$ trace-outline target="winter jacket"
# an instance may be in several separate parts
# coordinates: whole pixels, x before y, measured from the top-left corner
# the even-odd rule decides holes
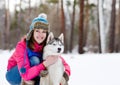
[[[30,80],[34,78],[39,75],[42,70],[45,70],[45,67],[42,62],[41,64],[31,67],[30,66],[28,55],[26,55],[26,57],[25,62],[24,62],[24,58],[26,49],[26,44],[25,40],[22,39],[21,41],[17,43],[16,48],[14,52],[10,58],[9,57],[8,63],[7,70],[9,70],[15,66],[17,65],[18,67],[18,69],[22,78],[25,80]],[[67,76],[70,76],[70,67],[69,66],[62,57],[61,57],[63,64],[65,68],[65,72],[69,75]],[[25,73],[21,73],[20,70],[22,68],[23,64],[24,63],[24,69],[25,67],[26,71]],[[36,49],[42,49],[42,46],[38,48],[36,45],[35,48],[36,46],[35,50],[36,52]]]

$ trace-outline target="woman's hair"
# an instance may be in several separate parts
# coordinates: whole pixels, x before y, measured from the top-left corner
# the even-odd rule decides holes
[[[34,40],[35,42],[34,35],[33,37],[34,32],[32,32],[31,36],[27,43],[29,49],[30,48],[32,50],[34,50]],[[42,45],[43,45],[43,48],[46,44],[46,41],[49,33],[47,31],[47,34],[45,40],[41,43],[39,44]]]

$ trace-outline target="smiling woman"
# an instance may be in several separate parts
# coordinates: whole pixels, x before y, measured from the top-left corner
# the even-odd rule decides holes
[[[50,58],[47,60],[43,61],[42,57],[43,47],[44,47],[46,43],[46,39],[48,34],[48,29],[49,29],[47,17],[43,17],[48,15],[45,15],[47,14],[41,13],[39,16],[33,19],[31,24],[30,27],[29,31],[26,36],[27,37],[25,37],[17,43],[17,45],[14,52],[10,58],[8,60],[7,70],[6,75],[6,79],[9,83],[13,85],[18,84],[20,84],[22,79],[25,81],[29,82],[33,81],[33,84],[35,81],[35,85],[39,83],[39,79],[40,77],[39,75],[41,71],[45,69],[45,66],[43,62],[45,62],[50,61],[48,60],[52,58]],[[40,22],[39,23],[41,24],[37,25],[38,26],[43,26],[43,24],[46,24],[47,26],[41,28],[37,27],[36,28],[36,23]],[[54,60],[49,63],[51,64],[55,62],[54,59],[52,59]],[[43,31],[46,30],[45,32]],[[13,74],[16,73],[15,75]]]

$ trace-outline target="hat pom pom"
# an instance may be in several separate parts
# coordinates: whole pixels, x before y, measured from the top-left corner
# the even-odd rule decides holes
[[[26,68],[22,67],[20,70],[20,71],[23,75],[26,71]]]
[[[37,16],[40,18],[42,18],[47,19],[47,15],[44,13],[42,13]]]

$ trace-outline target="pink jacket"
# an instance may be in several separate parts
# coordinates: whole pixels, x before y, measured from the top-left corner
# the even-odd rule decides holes
[[[24,58],[26,47],[26,42],[23,40],[22,40],[19,42],[18,43],[14,52],[12,56],[9,58],[8,63],[7,70],[9,70],[13,67],[17,65],[19,70],[20,70],[24,62]],[[43,64],[42,62],[41,64],[31,67],[30,66],[29,60],[27,55],[26,54],[26,58],[24,66],[26,68],[26,72],[23,74],[21,74],[21,77],[25,80],[30,80],[39,75],[41,71],[45,69],[44,65]],[[70,67],[69,66],[61,56],[61,58],[62,60],[65,68],[65,72],[70,76]]]

